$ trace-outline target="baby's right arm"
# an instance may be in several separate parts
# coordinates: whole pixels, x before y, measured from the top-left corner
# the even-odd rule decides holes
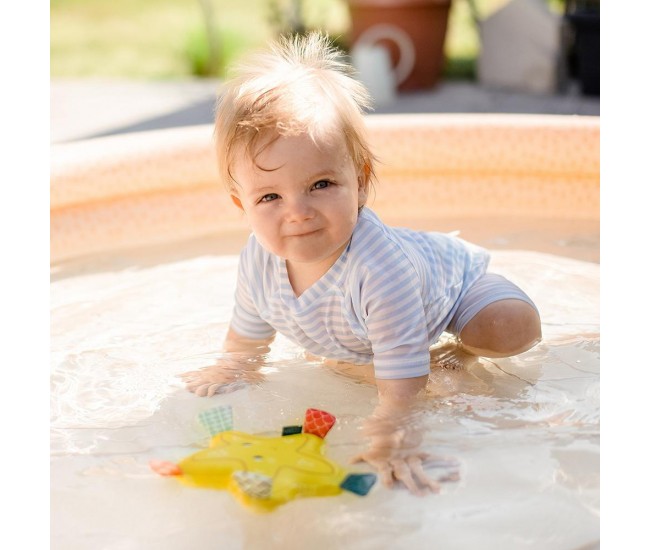
[[[244,353],[248,353],[256,355],[261,355],[270,352],[270,345],[273,341],[275,336],[274,335],[264,339],[258,340],[247,338],[240,335],[231,328],[229,327],[223,347],[223,351],[227,352]]]
[[[223,347],[225,354],[213,365],[181,374],[181,378],[186,384],[187,389],[201,396],[211,397],[217,393],[232,391],[245,385],[262,381],[264,376],[258,371],[264,364],[264,355],[269,352],[274,336],[261,340],[255,340],[244,337],[236,333],[233,329],[229,328]]]

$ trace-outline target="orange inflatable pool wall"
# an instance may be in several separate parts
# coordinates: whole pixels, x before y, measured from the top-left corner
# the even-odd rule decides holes
[[[366,118],[371,143],[381,162],[377,168],[378,182],[376,197],[371,196],[370,206],[389,224],[446,217],[513,216],[546,219],[599,220],[599,118],[538,115],[417,115],[371,115]],[[218,179],[211,124],[106,137],[51,146],[51,263],[55,263],[104,251],[178,241],[246,229],[245,220],[232,203]]]

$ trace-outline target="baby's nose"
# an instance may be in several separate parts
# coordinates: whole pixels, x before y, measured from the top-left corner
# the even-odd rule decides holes
[[[288,220],[294,222],[299,221],[303,221],[312,217],[314,212],[313,208],[310,204],[308,198],[303,197],[299,197],[287,202],[287,211],[286,215]]]

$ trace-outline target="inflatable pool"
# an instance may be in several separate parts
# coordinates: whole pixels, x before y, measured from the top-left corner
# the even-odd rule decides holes
[[[327,455],[342,465],[363,449],[362,423],[378,403],[372,380],[331,368],[279,337],[261,368],[264,380],[243,381],[226,393],[203,399],[186,391],[176,375],[212,364],[218,357],[231,310],[238,251],[248,235],[245,222],[218,182],[210,125],[121,135],[51,146],[51,547],[57,549],[108,548],[132,549],[243,548],[484,548],[598,548],[599,541],[599,118],[525,115],[372,115],[367,118],[371,140],[379,157],[378,184],[370,205],[388,224],[454,232],[493,251],[492,269],[513,279],[537,302],[543,319],[543,343],[515,358],[479,361],[460,371],[433,369],[426,404],[416,421],[426,428],[423,450],[455,457],[460,463],[460,481],[444,485],[440,494],[417,498],[401,488],[390,490],[378,484],[363,498],[347,492],[335,497],[294,499],[266,515],[250,513],[225,492],[188,487],[158,476],[147,467],[151,459],[181,460],[207,443],[195,417],[216,406],[231,406],[242,432],[273,434],[278,427],[296,425],[311,406],[331,412],[338,420],[327,437]],[[360,474],[372,471],[362,464],[349,467]]]

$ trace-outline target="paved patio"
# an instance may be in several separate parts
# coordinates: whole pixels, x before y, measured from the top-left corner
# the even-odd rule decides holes
[[[220,81],[215,79],[153,82],[98,80],[55,80],[51,81],[50,95],[51,144],[114,134],[208,123],[212,121],[215,97]],[[600,98],[581,95],[575,82],[570,82],[566,91],[552,95],[530,94],[485,88],[475,83],[466,81],[443,81],[432,90],[399,95],[393,104],[376,109],[376,113],[526,113],[600,116]]]

